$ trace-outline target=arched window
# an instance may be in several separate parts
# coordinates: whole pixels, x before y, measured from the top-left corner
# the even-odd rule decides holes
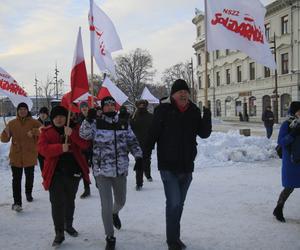
[[[211,109],[211,102],[212,101],[208,100],[208,107],[207,107],[210,111]]]
[[[230,97],[228,96],[225,100],[225,116],[228,117],[232,116],[232,97]]]
[[[265,95],[264,97],[263,95],[262,102],[262,114],[266,109],[266,107],[271,106],[271,97],[269,95]]]
[[[217,117],[221,117],[221,102],[218,98],[218,100],[216,100],[216,115]]]
[[[281,108],[280,106],[281,113],[281,117],[286,117],[288,115],[288,111],[291,101],[291,96],[288,94],[284,94],[280,96],[281,104]]]
[[[249,98],[249,116],[256,116],[256,97],[253,96]]]

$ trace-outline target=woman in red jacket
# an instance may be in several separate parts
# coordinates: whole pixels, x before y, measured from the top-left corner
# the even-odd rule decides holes
[[[78,232],[73,227],[73,218],[75,207],[75,199],[81,177],[90,183],[89,176],[89,169],[85,159],[82,153],[82,149],[86,149],[90,146],[89,142],[79,137],[79,126],[71,123],[70,127],[66,127],[68,111],[61,106],[58,106],[53,108],[50,115],[51,123],[52,125],[43,129],[39,138],[38,147],[39,153],[45,157],[44,167],[42,173],[44,190],[49,190],[49,193],[56,236],[53,242],[53,246],[61,244],[64,240],[64,230],[69,234],[74,237],[78,236]],[[68,144],[65,143],[65,136],[68,136]]]

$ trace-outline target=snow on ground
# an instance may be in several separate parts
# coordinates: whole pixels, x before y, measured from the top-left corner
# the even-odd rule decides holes
[[[285,224],[277,222],[273,217],[272,212],[277,200],[278,195],[281,190],[280,161],[276,156],[274,151],[275,141],[253,136],[249,137],[243,137],[234,132],[223,133],[214,132],[208,140],[198,140],[198,154],[192,183],[188,193],[182,220],[182,239],[187,245],[189,250],[219,250],[252,249],[275,250],[279,249],[292,250],[300,249],[300,215],[299,211],[300,203],[298,190],[292,194],[285,207],[285,215],[287,220]],[[11,210],[12,197],[11,184],[11,173],[7,164],[8,144],[0,144],[1,157],[0,162],[0,249],[13,250],[39,250],[52,249],[51,245],[54,235],[48,192],[44,191],[41,185],[41,180],[39,168],[35,169],[34,203],[27,203],[23,198],[23,212],[17,214]],[[128,180],[127,202],[120,215],[123,224],[121,230],[116,232],[117,250],[154,250],[167,249],[165,241],[165,200],[163,188],[156,166],[156,157],[153,153],[152,175],[154,180],[151,184],[145,181],[143,191],[135,192],[135,181],[132,160]],[[60,248],[67,250],[82,250],[105,249],[105,237],[102,222],[99,195],[93,181],[92,188],[92,196],[84,200],[77,198],[74,225],[80,234],[78,238],[72,238],[66,234],[66,239]],[[79,186],[78,197],[83,190],[82,181]]]

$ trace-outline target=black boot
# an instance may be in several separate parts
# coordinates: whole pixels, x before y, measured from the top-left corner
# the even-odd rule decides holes
[[[118,215],[118,213],[114,214],[113,215],[113,224],[116,229],[120,230],[121,228],[121,223],[120,219]]]
[[[28,202],[32,202],[33,200],[32,194],[30,193],[26,193],[26,198]]]
[[[178,242],[182,249],[186,249],[186,246],[179,238]]]
[[[70,236],[74,237],[77,237],[78,236],[78,232],[75,230],[73,226],[67,226],[66,228],[65,226],[65,230]]]
[[[284,223],[285,221],[285,219],[283,215],[283,206],[282,204],[278,204],[275,209],[274,208],[273,214],[276,218],[277,220]]]
[[[106,245],[105,250],[115,250],[116,238],[113,236],[107,236],[106,239]]]
[[[88,186],[86,187],[85,187],[84,191],[80,197],[82,199],[89,197],[91,195],[90,191],[90,187]]]
[[[179,242],[173,242],[175,243],[168,244],[168,249],[171,250],[182,250],[183,249]]]
[[[64,231],[62,230],[56,230],[56,235],[54,240],[52,244],[52,246],[57,246],[61,244],[65,239],[64,235]]]

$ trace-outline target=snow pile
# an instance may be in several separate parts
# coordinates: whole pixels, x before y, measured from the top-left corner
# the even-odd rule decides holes
[[[236,162],[246,162],[265,161],[271,158],[276,158],[277,156],[275,149],[277,143],[273,140],[270,140],[264,137],[253,136],[247,137],[241,135],[236,131],[230,131],[226,133],[217,132],[213,132],[209,138],[204,140],[202,139],[198,139],[198,155],[196,159],[196,163],[204,167],[216,165],[220,166],[221,161],[225,166],[227,161],[229,163]]]

